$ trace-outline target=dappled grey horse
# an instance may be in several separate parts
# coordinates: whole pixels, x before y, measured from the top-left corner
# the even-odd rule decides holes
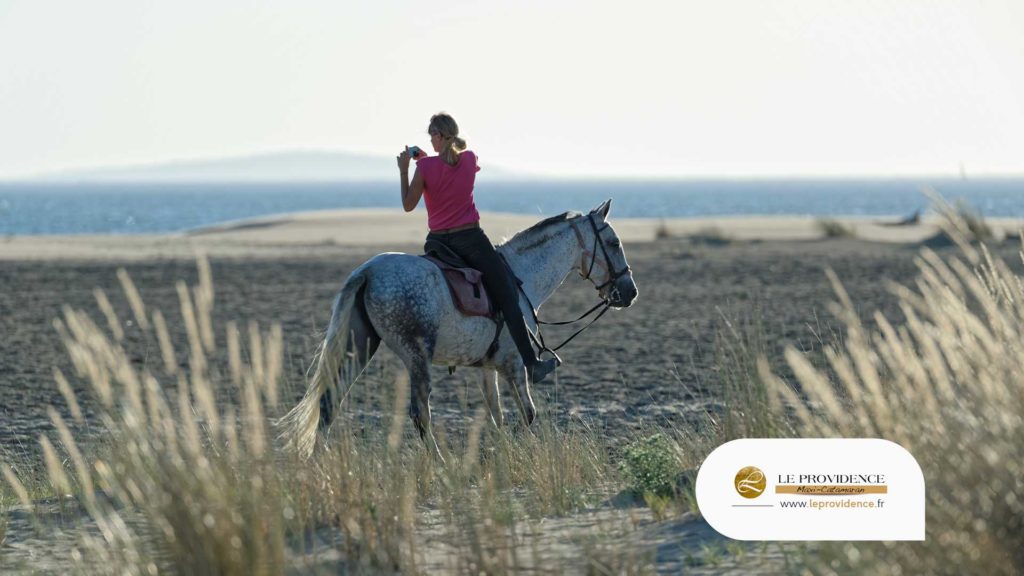
[[[536,414],[524,363],[507,330],[502,330],[496,346],[492,346],[498,325],[490,318],[464,315],[457,310],[441,270],[427,259],[403,253],[383,253],[372,258],[353,271],[336,297],[325,339],[318,352],[317,366],[303,400],[282,419],[285,438],[300,452],[309,455],[315,443],[318,428],[328,427],[345,396],[382,341],[403,361],[409,373],[410,391],[409,414],[427,445],[440,454],[431,429],[429,399],[431,391],[430,365],[483,367],[485,399],[495,424],[503,423],[497,375],[511,386],[524,421],[530,425]],[[597,288],[599,296],[614,308],[630,307],[638,293],[620,241],[607,219],[611,203],[610,198],[587,215],[571,212],[549,218],[521,232],[497,248],[521,283],[520,303],[531,331],[537,331],[536,319],[530,308],[546,301],[574,268]]]

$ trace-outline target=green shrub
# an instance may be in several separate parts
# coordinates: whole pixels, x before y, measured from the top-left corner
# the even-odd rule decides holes
[[[658,433],[639,440],[626,447],[623,453],[624,460],[620,464],[620,470],[626,477],[632,491],[639,495],[652,494],[662,496],[673,495],[675,486],[675,480],[681,469],[676,446],[665,434]]]

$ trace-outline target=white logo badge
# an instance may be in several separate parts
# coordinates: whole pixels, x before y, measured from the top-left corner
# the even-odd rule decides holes
[[[925,486],[922,472],[915,458],[898,444],[882,439],[740,439],[721,445],[707,457],[699,470],[696,483],[696,496],[701,513],[713,528],[727,537],[739,540],[925,540]]]

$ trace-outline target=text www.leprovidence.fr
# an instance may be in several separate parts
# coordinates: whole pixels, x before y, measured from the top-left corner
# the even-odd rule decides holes
[[[780,500],[780,507],[785,508],[801,508],[824,509],[841,509],[864,508],[874,509],[877,508],[883,508],[885,503],[884,499],[879,499],[864,501],[865,500],[842,499],[837,500],[833,499],[825,500],[812,499],[795,501]]]

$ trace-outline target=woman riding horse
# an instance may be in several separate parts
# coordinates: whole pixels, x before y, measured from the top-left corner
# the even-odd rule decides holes
[[[555,369],[558,360],[540,362],[531,348],[528,330],[540,320],[523,317],[518,305],[517,290],[529,307],[539,308],[574,270],[594,286],[602,302],[590,310],[631,307],[638,293],[620,240],[608,220],[611,198],[586,214],[569,212],[544,219],[495,248],[479,228],[479,217],[471,198],[477,158],[466,149],[451,118],[439,115],[431,121],[432,144],[441,157],[421,157],[412,186],[408,182],[409,152],[397,157],[402,173],[402,198],[406,210],[414,209],[421,195],[426,198],[430,227],[429,243],[440,241],[483,273],[484,281],[503,311],[509,330],[504,332],[488,318],[461,314],[449,294],[443,272],[432,261],[413,255],[389,251],[375,256],[351,271],[335,298],[314,371],[303,399],[281,420],[283,435],[300,454],[312,454],[319,430],[327,430],[345,398],[382,342],[404,363],[409,379],[409,415],[428,447],[438,456],[442,454],[431,429],[431,365],[469,366],[483,369],[483,390],[494,424],[502,425],[499,378],[508,384],[526,426],[537,416],[530,385]],[[522,283],[517,289],[509,277],[514,273]]]
[[[426,240],[442,243],[483,275],[483,281],[488,292],[498,305],[508,329],[528,371],[530,382],[534,384],[542,380],[558,366],[557,359],[539,360],[532,347],[525,318],[519,304],[519,295],[515,282],[494,246],[480,226],[480,217],[473,200],[473,191],[476,172],[480,170],[476,155],[466,148],[466,141],[459,137],[458,126],[452,116],[440,112],[431,118],[428,129],[433,149],[439,156],[429,156],[417,148],[413,149],[417,166],[410,185],[408,174],[411,155],[408,146],[397,158],[400,174],[402,203],[406,212],[414,211],[422,195],[427,209],[429,233]]]

